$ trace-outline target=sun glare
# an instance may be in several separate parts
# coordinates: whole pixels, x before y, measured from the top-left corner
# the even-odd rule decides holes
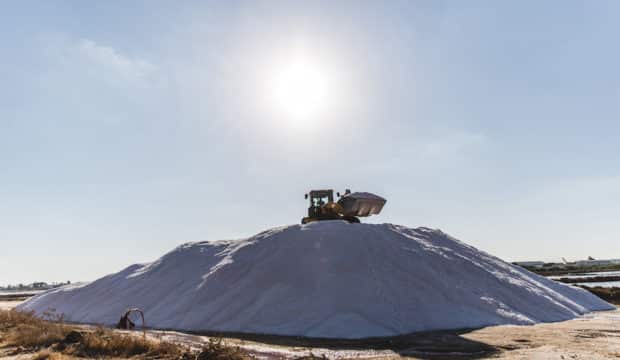
[[[274,92],[276,104],[280,111],[283,111],[288,121],[294,122],[298,126],[310,121],[314,121],[319,120],[314,118],[320,116],[322,112],[326,109],[328,100],[328,88],[326,75],[316,65],[298,61],[278,70],[276,74]]]

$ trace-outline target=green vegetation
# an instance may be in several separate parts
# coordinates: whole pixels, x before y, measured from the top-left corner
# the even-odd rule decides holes
[[[582,266],[559,264],[545,264],[545,266],[537,268],[538,267],[532,267],[522,266],[530,271],[540,275],[547,276],[565,275],[572,274],[576,274],[596,272],[615,271],[620,271],[620,264],[616,264],[589,266]]]
[[[617,305],[620,305],[620,288],[612,287],[611,288],[605,287],[597,287],[579,286],[591,292],[607,302]]]
[[[612,282],[620,282],[620,276],[591,276],[589,277],[567,277],[557,278],[554,280],[564,283],[574,284],[583,283],[589,283]]]
[[[31,297],[31,295],[25,294],[1,294],[0,297],[0,301],[23,301]]]

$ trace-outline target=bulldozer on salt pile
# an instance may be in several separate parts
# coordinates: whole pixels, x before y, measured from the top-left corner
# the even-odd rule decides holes
[[[339,192],[336,193],[338,200],[334,202],[334,193],[332,189],[326,190],[313,190],[306,194],[304,198],[309,199],[310,203],[307,217],[302,218],[301,223],[305,224],[316,221],[331,220],[344,220],[353,223],[360,223],[359,217],[364,217],[372,215],[379,214],[387,200],[375,194],[364,192],[358,192],[352,193],[348,188],[342,196]]]

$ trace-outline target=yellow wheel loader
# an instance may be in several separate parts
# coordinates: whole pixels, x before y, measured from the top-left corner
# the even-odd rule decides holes
[[[301,223],[306,224],[310,222],[326,220],[344,220],[353,223],[360,223],[359,217],[364,217],[380,213],[386,202],[384,198],[371,193],[361,192],[352,193],[348,188],[343,195],[336,193],[338,200],[334,202],[334,193],[331,188],[326,190],[313,190],[306,194],[304,198],[309,199],[310,203],[307,217],[302,218]]]

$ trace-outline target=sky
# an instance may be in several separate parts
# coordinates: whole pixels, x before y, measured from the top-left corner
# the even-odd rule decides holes
[[[92,280],[135,263],[152,261],[185,241],[245,238],[271,227],[298,223],[308,210],[303,194],[314,188],[373,192],[389,200],[381,214],[363,221],[438,228],[478,248],[508,261],[598,258],[619,258],[620,172],[619,166],[620,50],[618,46],[620,3],[615,1],[306,1],[92,1],[4,1],[0,11],[0,283]]]

